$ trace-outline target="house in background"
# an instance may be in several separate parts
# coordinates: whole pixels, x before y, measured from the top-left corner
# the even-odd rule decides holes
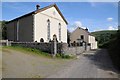
[[[91,49],[97,49],[98,48],[97,43],[97,42],[94,36],[90,35],[89,36],[88,41],[89,39],[88,43],[90,43]]]
[[[71,33],[70,37],[71,43],[77,42],[81,42],[79,41],[82,40],[88,43],[88,38],[89,32],[82,28],[78,27]]]
[[[53,37],[54,33],[57,37],[58,42],[59,42],[63,41],[61,42],[67,43],[67,24],[68,24],[66,20],[60,11],[56,4],[55,4],[42,8],[41,9],[39,5],[36,5],[36,10],[32,12],[17,18],[8,22],[7,25],[7,37],[9,41],[13,41],[26,42],[39,42],[41,41],[48,42],[53,39]]]
[[[97,40],[96,42],[95,37],[90,35],[90,32],[89,34],[87,27],[86,29],[80,28],[82,27],[78,27],[71,33],[70,37],[70,41],[71,39],[70,43],[75,43],[73,42],[79,43],[83,43],[83,42],[87,45],[85,45],[86,47],[89,43],[91,48],[92,49],[97,49]]]

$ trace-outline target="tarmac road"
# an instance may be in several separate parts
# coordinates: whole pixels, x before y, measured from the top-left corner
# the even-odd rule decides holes
[[[70,66],[65,67],[65,69],[61,70],[53,75],[52,75],[47,78],[118,78],[118,73],[117,71],[113,66],[109,56],[107,52],[107,50],[103,49],[105,50],[99,50],[91,51],[84,53],[79,56],[79,59],[76,60],[69,65]]]
[[[0,69],[4,69],[2,70],[3,72],[2,77],[7,78],[41,78],[118,78],[118,72],[113,66],[109,56],[107,52],[108,51],[104,49],[102,50],[97,50],[86,52],[80,55],[79,54],[79,59],[70,60],[54,59],[50,59],[42,57],[35,55],[30,54],[22,52],[9,49],[3,49],[2,51],[3,65]]]

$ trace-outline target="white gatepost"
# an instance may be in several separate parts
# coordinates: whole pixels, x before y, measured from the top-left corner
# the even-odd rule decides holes
[[[7,39],[6,42],[6,46],[10,45],[9,44]]]

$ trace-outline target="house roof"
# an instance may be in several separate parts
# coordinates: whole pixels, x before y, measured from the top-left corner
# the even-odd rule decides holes
[[[80,29],[86,32],[90,35],[90,32],[85,30],[86,29],[80,28],[82,27],[77,27],[72,33],[74,32],[78,29]]]
[[[33,14],[36,14],[43,11],[52,7],[55,7],[58,12],[65,22],[67,24],[68,24],[67,20],[65,18],[62,14],[60,10],[59,9],[56,4],[52,4],[52,5],[47,6],[43,8],[39,9],[29,13],[19,17],[7,22],[8,23],[10,23],[11,22],[22,18]]]

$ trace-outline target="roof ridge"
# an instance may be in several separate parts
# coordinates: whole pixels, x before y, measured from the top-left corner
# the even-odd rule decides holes
[[[60,11],[56,4],[55,3],[50,5],[49,5],[45,7],[41,8],[37,10],[35,10],[31,12],[21,16],[11,20],[6,23],[9,23],[13,21],[17,20],[23,17],[33,14],[37,14],[37,13],[45,10],[54,6],[57,10],[58,12],[66,23],[67,24],[68,24],[66,20]]]

